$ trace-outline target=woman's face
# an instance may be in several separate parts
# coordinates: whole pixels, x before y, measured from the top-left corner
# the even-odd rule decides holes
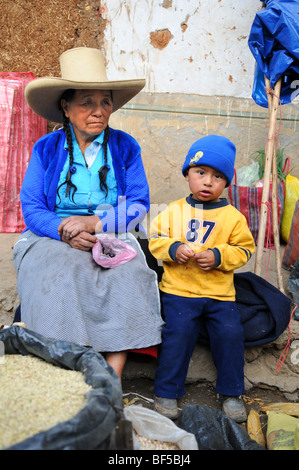
[[[107,126],[113,107],[111,93],[109,90],[100,90],[76,90],[75,94],[71,101],[61,100],[61,104],[65,114],[69,119],[72,124],[78,142],[81,141],[89,142],[94,140]]]

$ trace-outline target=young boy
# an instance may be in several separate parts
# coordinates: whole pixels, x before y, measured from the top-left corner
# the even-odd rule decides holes
[[[160,285],[165,323],[155,380],[155,410],[173,420],[178,416],[177,399],[185,394],[185,381],[190,360],[203,322],[208,333],[211,352],[217,371],[216,391],[220,396],[223,412],[238,422],[246,421],[246,410],[240,395],[244,394],[244,346],[243,331],[238,310],[235,301],[234,270],[246,264],[255,250],[255,245],[244,216],[220,196],[225,187],[229,186],[234,175],[234,166],[236,149],[233,143],[225,137],[210,135],[200,139],[191,146],[184,163],[182,170],[191,192],[189,196],[173,202],[153,220],[150,230],[149,249],[157,259],[163,261],[164,272]]]

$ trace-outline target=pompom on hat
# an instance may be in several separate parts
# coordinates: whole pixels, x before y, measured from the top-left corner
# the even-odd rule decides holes
[[[224,175],[227,181],[226,188],[230,185],[234,175],[234,167],[236,152],[236,147],[228,138],[216,135],[209,135],[198,140],[191,146],[189,150],[182,168],[183,175],[185,176],[187,168],[204,165],[212,167]]]
[[[63,121],[62,112],[58,107],[59,99],[64,91],[68,89],[94,89],[111,90],[113,98],[113,112],[120,108],[129,101],[143,89],[145,85],[145,79],[117,80],[109,81],[106,74],[104,55],[96,48],[79,47],[65,51],[59,58],[61,71],[61,77],[45,77],[37,78],[28,83],[25,89],[25,97],[28,104],[33,111],[47,120],[59,123]]]

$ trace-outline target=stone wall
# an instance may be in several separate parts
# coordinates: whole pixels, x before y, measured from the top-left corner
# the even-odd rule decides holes
[[[158,94],[140,93],[134,100],[112,116],[110,122],[112,127],[120,128],[134,136],[141,145],[143,159],[150,186],[151,202],[155,204],[167,203],[184,196],[188,189],[181,173],[181,168],[188,150],[194,141],[205,135],[212,134],[224,135],[232,140],[237,148],[235,168],[237,169],[250,164],[254,159],[258,150],[265,149],[267,143],[269,122],[268,115],[268,109],[257,106],[252,99],[216,96],[212,97],[182,94]],[[279,146],[284,149],[284,156],[289,158],[291,162],[292,175],[299,177],[298,153],[299,143],[298,122],[298,106],[293,103],[281,107],[281,116],[278,121],[279,129]]]

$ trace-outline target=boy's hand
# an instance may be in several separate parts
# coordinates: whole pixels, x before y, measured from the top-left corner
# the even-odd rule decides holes
[[[198,263],[199,267],[203,270],[210,270],[214,268],[215,266],[215,256],[213,251],[211,250],[208,250],[195,254],[195,258]]]
[[[176,254],[176,262],[179,264],[186,264],[189,259],[194,257],[195,256],[193,251],[185,244],[181,244],[177,249]]]

